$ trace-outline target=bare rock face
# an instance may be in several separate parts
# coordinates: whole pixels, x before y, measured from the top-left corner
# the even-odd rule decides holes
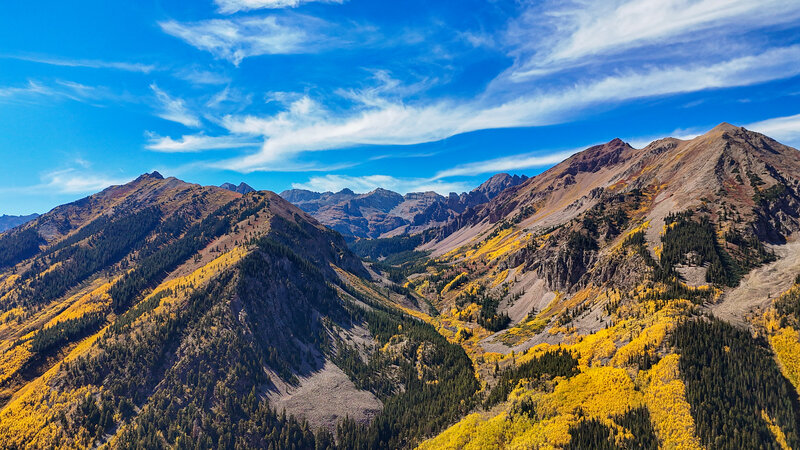
[[[537,176],[502,191],[489,200],[456,215],[436,230],[435,237],[422,244],[421,249],[440,255],[466,245],[500,227],[512,228],[530,236],[548,236],[546,245],[527,245],[510,255],[504,265],[535,272],[551,289],[569,293],[590,285],[632,286],[641,274],[654,270],[655,247],[661,244],[661,236],[672,213],[694,210],[694,221],[708,220],[725,250],[745,268],[761,257],[752,250],[762,244],[784,244],[789,236],[800,229],[800,152],[758,133],[724,123],[690,141],[668,138],[657,140],[641,149],[636,149],[619,139],[588,148]],[[642,249],[624,261],[615,255],[625,230],[630,228],[630,220],[648,225],[643,228]],[[679,277],[695,284],[701,283],[712,269],[706,263],[676,268]],[[489,190],[500,175],[481,186]],[[434,209],[438,218],[443,218],[443,211]]]
[[[251,192],[255,192],[255,189],[243,182],[242,182],[237,186],[231,183],[226,182],[219,186],[222,188],[244,195]]]
[[[461,214],[468,209],[484,204],[506,189],[516,186],[526,181],[527,177],[502,173],[494,176],[472,191],[459,194],[451,193],[446,197],[434,192],[414,192],[403,195],[385,189],[379,188],[365,194],[357,194],[348,188],[336,193],[330,192],[320,193],[298,189],[287,190],[280,194],[283,198],[299,207],[313,216],[322,223],[339,232],[349,239],[386,237],[404,233],[417,233],[433,227],[443,225]]]

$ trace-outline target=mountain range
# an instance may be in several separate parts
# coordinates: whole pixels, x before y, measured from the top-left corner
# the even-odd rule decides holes
[[[244,195],[256,190],[244,182],[240,182],[239,186],[227,182],[220,185],[221,188],[229,190]]]
[[[664,138],[638,149],[619,139],[588,148],[531,179],[498,174],[470,193],[445,197],[434,193],[397,194],[391,191],[320,193],[301,190],[237,192],[243,185],[201,186],[152,173],[53,210],[0,235],[0,438],[7,447],[394,448],[800,448],[800,240],[800,152],[763,135],[724,123],[691,140]]]
[[[20,225],[34,219],[40,215],[33,212],[33,214],[21,216],[9,215],[0,215],[0,232],[2,232]]]
[[[404,195],[388,190],[380,188],[364,194],[357,194],[348,188],[336,193],[330,192],[319,193],[300,189],[289,190],[279,193],[282,197],[309,213],[323,224],[339,232],[347,239],[390,237],[401,234],[412,234],[445,224],[468,209],[484,204],[506,189],[521,184],[527,177],[502,173],[494,176],[473,190],[461,194],[451,193],[446,197],[434,192],[414,192]]]

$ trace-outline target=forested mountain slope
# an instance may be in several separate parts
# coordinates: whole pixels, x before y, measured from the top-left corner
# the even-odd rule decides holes
[[[800,153],[758,133],[724,124],[693,140],[662,139],[638,150],[618,139],[586,150],[524,183],[497,191],[491,200],[470,207],[422,233],[359,241],[351,246],[366,260],[357,258],[340,235],[274,193],[264,191],[241,194],[221,188],[192,185],[154,173],[55,210],[0,236],[0,441],[7,447],[288,448],[709,448],[800,448],[800,257],[797,252],[800,223]]]
[[[405,252],[406,260],[378,251],[398,244],[391,240],[376,240],[370,249],[395,266],[377,260],[374,266],[429,300],[440,313],[438,322],[454,330],[475,363],[485,389],[484,412],[478,411],[427,444],[428,448],[562,448],[703,448],[797,448],[800,413],[796,388],[796,358],[788,349],[798,350],[794,308],[779,319],[770,311],[772,302],[800,271],[795,242],[800,222],[800,153],[765,136],[724,123],[704,135],[685,141],[666,137],[638,150],[618,139],[577,153],[555,167],[421,237],[416,252]],[[735,326],[711,318],[715,309],[737,318]],[[744,276],[756,268],[759,277]]]
[[[0,281],[0,390],[0,437],[6,447],[182,447],[327,448],[337,442],[344,448],[397,448],[411,446],[457,420],[473,407],[478,384],[466,353],[427,324],[402,312],[417,299],[374,284],[364,265],[347,249],[342,238],[272,192],[254,192],[243,196],[221,188],[197,186],[151,174],[49,212],[26,227],[0,236],[0,245],[5,250]]]

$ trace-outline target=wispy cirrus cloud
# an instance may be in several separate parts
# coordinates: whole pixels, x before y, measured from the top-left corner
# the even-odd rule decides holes
[[[163,119],[179,123],[189,127],[199,127],[201,124],[199,117],[187,107],[185,101],[179,98],[174,98],[161,89],[153,82],[150,87],[154,94],[157,102],[158,110],[157,115]]]
[[[800,114],[795,115],[772,118],[748,124],[743,127],[762,133],[785,144],[800,147]]]
[[[648,58],[669,54],[667,47],[673,43],[692,47],[692,53],[697,58],[699,47],[705,51],[723,52],[727,46],[707,46],[709,40],[735,39],[744,31],[788,23],[800,19],[800,4],[779,0],[765,0],[761,2],[741,0],[643,0],[586,2],[578,0],[567,2],[543,2],[531,3],[516,20],[512,21],[506,34],[506,41],[512,48],[511,53],[517,57],[517,62],[508,74],[510,79],[519,81],[575,65],[591,63],[601,57],[617,63],[625,58],[624,53],[651,46],[661,49],[649,53]],[[631,58],[641,60],[643,55],[634,51]]]
[[[173,139],[170,137],[164,137],[151,133],[147,133],[148,142],[145,148],[153,151],[167,153],[195,153],[209,150],[232,149],[258,146],[260,142],[251,138],[243,136],[208,136],[203,134],[185,135],[177,139]]]
[[[64,99],[87,103],[97,106],[104,106],[111,102],[136,102],[135,98],[129,95],[117,93],[104,86],[91,86],[67,80],[57,80],[53,82],[45,82],[34,80],[28,80],[26,84],[18,86],[10,86],[0,87],[0,101],[15,102],[13,101],[30,102],[58,99]]]
[[[112,177],[92,171],[84,161],[78,160],[76,165],[81,167],[73,167],[49,171],[41,174],[39,183],[34,185],[0,188],[0,192],[11,193],[22,195],[61,194],[84,194],[97,192],[110,186],[122,184],[131,180],[120,177]]]
[[[0,99],[4,98],[9,99],[20,97],[35,95],[54,95],[53,90],[46,86],[34,80],[28,80],[27,84],[20,86],[10,86],[0,87]]]
[[[352,109],[349,114],[341,115],[306,96],[290,103],[286,110],[271,116],[226,116],[221,123],[230,133],[264,137],[265,142],[259,152],[221,163],[225,168],[247,172],[267,169],[275,162],[303,152],[338,149],[366,145],[409,145],[440,140],[454,135],[478,130],[509,127],[542,126],[565,122],[592,108],[609,108],[617,104],[635,99],[693,92],[709,89],[749,85],[794,76],[800,74],[800,45],[773,49],[763,53],[730,59],[716,64],[671,66],[615,74],[594,81],[581,83],[564,88],[528,92],[497,104],[485,99],[466,101],[440,101],[425,105],[410,105],[396,100],[379,102],[371,101]]]
[[[198,86],[211,85],[220,85],[229,83],[231,81],[230,77],[217,71],[206,70],[193,67],[180,69],[174,72],[175,77],[189,82],[194,85]]]
[[[469,184],[461,182],[448,182],[425,178],[401,178],[385,175],[350,176],[345,175],[327,174],[329,175],[311,177],[306,183],[292,183],[293,188],[324,192],[329,191],[335,192],[347,188],[351,189],[356,192],[368,192],[378,188],[389,189],[400,193],[433,191],[443,194],[451,192],[462,192],[469,189]]]
[[[20,55],[2,55],[0,58],[12,59],[32,62],[50,65],[68,67],[79,67],[101,69],[111,69],[124,71],[145,73],[146,74],[159,69],[155,64],[150,64],[134,62],[114,61],[110,61],[91,59],[74,59],[42,56]]]
[[[122,178],[114,178],[81,169],[71,168],[49,172],[43,175],[42,179],[43,183],[35,187],[36,189],[49,190],[65,194],[72,194],[91,193],[96,192],[112,185],[120,185],[130,180]]]
[[[158,23],[163,31],[182,40],[201,50],[208,51],[217,58],[228,60],[237,66],[244,58],[262,55],[306,53],[322,46],[325,40],[320,38],[315,31],[324,25],[324,21],[308,16],[297,15],[273,16],[249,17],[233,19],[215,19],[193,22],[180,22],[172,20]]]
[[[320,3],[337,3],[341,4],[345,0],[215,0],[219,12],[225,14],[232,14],[237,12],[261,9],[295,8],[305,3],[319,2]]]
[[[548,167],[559,163],[574,154],[586,148],[579,148],[574,150],[551,152],[546,152],[526,153],[463,164],[437,172],[433,179],[440,179],[458,176],[468,176],[511,171],[516,171],[534,168]]]

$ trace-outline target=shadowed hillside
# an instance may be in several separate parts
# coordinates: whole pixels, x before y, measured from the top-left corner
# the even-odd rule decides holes
[[[513,186],[493,176],[479,200],[458,212],[451,208],[439,225],[428,221],[415,232],[350,242],[277,194],[194,185],[153,173],[60,207],[0,236],[0,436],[8,447],[230,448],[797,448],[800,444],[800,337],[800,262],[796,239],[800,221],[800,153],[765,136],[725,124],[686,142],[666,137],[638,150],[618,139],[577,153],[544,173]],[[393,192],[319,194],[295,191],[285,195],[318,215],[327,198],[337,197],[343,212],[421,210]]]
[[[459,346],[449,343],[435,328],[402,312],[408,298],[376,286],[360,261],[348,250],[342,238],[272,192],[254,192],[244,195],[220,188],[199,186],[152,174],[54,210],[0,239],[4,254],[0,291],[2,353],[0,435],[10,447],[51,446],[173,447],[192,442],[202,447],[323,448],[331,446],[408,447],[455,421],[472,407],[477,386],[469,359]]]

